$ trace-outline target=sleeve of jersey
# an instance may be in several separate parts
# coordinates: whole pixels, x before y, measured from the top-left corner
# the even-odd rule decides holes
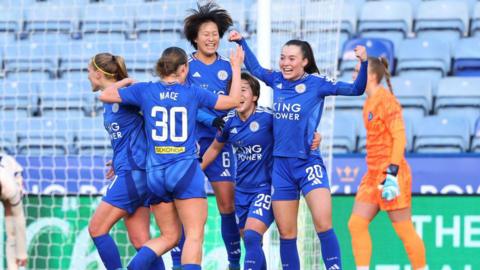
[[[406,145],[405,125],[402,116],[401,106],[394,100],[389,100],[385,105],[384,114],[385,124],[387,128],[393,139],[393,145],[391,157],[391,164],[399,165],[403,158]]]
[[[245,52],[245,56],[244,63],[248,71],[258,78],[264,82],[269,86],[273,85],[274,76],[274,72],[270,70],[263,68],[258,61],[258,60],[255,55],[251,50],[248,45],[245,39],[242,38],[241,40],[237,42],[237,43],[241,45]]]
[[[215,118],[215,116],[207,112],[206,110],[202,109],[198,109],[197,116],[197,122],[199,122],[207,126],[211,126],[213,121]]]
[[[201,107],[205,107],[209,108],[214,109],[218,99],[218,95],[214,94],[211,92],[204,89],[193,86],[192,85],[192,90],[193,90],[197,99],[200,108]],[[198,113],[197,116],[198,118]]]
[[[141,106],[142,100],[142,93],[145,92],[145,88],[146,84],[144,83],[137,83],[132,85],[118,90],[119,95],[122,101],[121,103],[123,104],[132,105],[139,107]]]
[[[356,79],[353,83],[337,82],[330,81],[326,80],[327,86],[322,89],[321,96],[337,95],[352,96],[358,96],[362,95],[365,91],[367,80],[368,64],[368,60],[361,63],[360,69],[358,75]]]

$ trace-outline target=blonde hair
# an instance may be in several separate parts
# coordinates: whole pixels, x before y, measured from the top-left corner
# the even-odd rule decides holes
[[[115,79],[115,81],[119,81],[123,79],[128,77],[128,74],[125,63],[124,58],[120,56],[116,56],[109,53],[99,53],[93,57],[91,61],[94,68],[102,73],[106,76]]]

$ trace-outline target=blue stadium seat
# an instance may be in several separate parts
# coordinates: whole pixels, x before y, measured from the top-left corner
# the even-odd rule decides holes
[[[453,72],[455,76],[480,76],[480,52],[478,49],[480,46],[480,37],[473,37],[471,38],[465,38],[460,40],[457,45],[454,51],[454,59]]]
[[[139,39],[146,40],[141,36],[156,33],[171,33],[178,38],[173,39],[180,39],[179,33],[183,31],[183,20],[189,8],[195,8],[196,6],[193,1],[186,1],[184,5],[179,5],[177,1],[167,0],[168,1],[154,2],[149,2],[136,6],[133,12],[135,13],[135,31],[137,34]]]
[[[80,121],[80,126],[76,134],[76,139],[75,146],[79,154],[84,155],[103,155],[107,153],[111,153],[111,147],[109,139],[108,134],[104,128],[103,119],[102,117],[98,117],[94,118],[85,118]]]
[[[444,152],[453,153],[466,152],[469,148],[469,127],[467,122],[461,117],[437,116],[428,116],[419,121],[415,127],[415,132],[416,136],[414,144],[414,151],[422,153],[439,153]]]
[[[358,30],[362,37],[378,37],[390,39],[395,44],[397,44],[406,37],[412,28],[413,16],[413,12],[411,4],[407,1],[374,1],[370,2],[367,2],[363,5],[359,22]]]
[[[16,34],[20,32],[22,28],[23,13],[21,9],[16,6],[15,7],[11,6],[4,5],[0,5],[0,14],[3,14],[0,17],[0,44],[7,44],[15,41]]]
[[[436,113],[443,115],[447,114],[451,115],[453,114],[463,116],[469,123],[471,130],[473,130],[476,120],[480,115],[480,92],[478,88],[480,84],[480,78],[468,77],[448,77],[440,80],[434,109]]]
[[[29,118],[25,119],[20,119],[16,130],[17,132],[18,143],[17,150],[19,154],[26,155],[64,155],[68,154],[69,144],[73,143],[73,137],[62,128],[58,126],[58,122],[56,119],[42,118]]]
[[[423,39],[407,39],[402,42],[398,51],[397,59],[396,72],[397,75],[421,78],[432,81],[432,83],[434,93],[439,79],[449,73],[451,61],[449,45],[446,43],[439,42]]]
[[[100,4],[91,4],[86,6],[81,10],[83,11],[82,22],[82,29],[83,39],[89,41],[105,41],[121,43],[129,33],[133,33],[133,23],[134,13],[131,9],[124,7],[119,9],[116,5]]]
[[[59,73],[61,77],[65,77],[66,73],[74,72],[81,73],[81,77],[86,77],[86,73],[89,62],[93,56],[99,52],[97,48],[99,46],[93,42],[78,41],[74,41],[63,44],[59,48],[60,61],[59,68]]]
[[[0,151],[3,150],[11,154],[16,154],[17,136],[16,131],[18,124],[18,120],[14,118],[10,118],[10,115],[6,114],[3,110],[0,113],[0,120],[2,124],[2,128],[0,130]]]
[[[345,115],[340,114],[335,116],[334,128],[333,151],[335,153],[347,153],[355,151],[357,133],[356,120],[352,117]]]
[[[10,115],[14,115],[18,113],[19,115],[30,116],[37,110],[38,98],[38,88],[36,83],[26,81],[10,80],[1,80],[0,87],[0,110],[5,113],[9,112]]]
[[[448,42],[453,46],[464,34],[468,33],[469,25],[469,13],[468,4],[463,1],[441,0],[435,1],[425,1],[420,4],[417,11],[414,30],[419,38],[436,39],[444,42]]]
[[[127,69],[130,71],[141,71],[143,72],[148,71],[153,72],[155,65],[161,54],[164,48],[163,43],[157,42],[133,41],[123,43],[125,51],[122,55],[124,56],[126,63]]]
[[[477,120],[474,135],[472,142],[472,146],[471,148],[472,152],[480,153],[480,118],[478,119]]]
[[[279,0],[271,5],[271,27],[272,35],[275,33],[283,33],[284,36],[289,34],[294,36],[297,31],[300,30],[301,20],[301,5],[292,5],[291,1],[287,0]],[[252,33],[256,32],[257,20],[257,9],[258,5],[256,1],[249,9],[247,16],[248,23],[249,27],[248,31]],[[287,42],[289,38],[284,38],[283,43]],[[273,45],[273,39],[272,42]]]
[[[365,94],[361,96],[336,96],[335,99],[335,110],[346,111],[355,111],[361,115],[365,101],[366,97],[366,94]]]
[[[471,27],[470,31],[472,36],[479,37],[480,35],[480,4],[478,1],[475,5],[473,13]]]
[[[366,47],[369,56],[380,57],[384,57],[388,60],[390,65],[389,68],[392,74],[394,70],[394,45],[390,40],[378,38],[361,38],[357,39],[348,40],[345,44],[343,48],[342,61],[340,67],[342,74],[345,72],[349,73],[353,72],[354,69],[358,62],[358,60],[355,56],[354,50],[357,45],[362,45]]]
[[[9,44],[3,48],[4,50],[4,61],[6,76],[11,78],[12,73],[20,73],[19,77],[24,81],[28,75],[33,79],[49,79],[54,77],[57,71],[58,65],[58,51],[57,47],[46,44],[41,44],[28,42],[20,42]]]
[[[87,100],[93,100],[93,94],[90,92],[84,91],[81,86],[72,82],[64,80],[52,80],[54,81],[43,82],[39,84],[40,106],[40,112],[42,116],[46,117],[59,118],[64,115],[67,119],[82,118],[85,116],[83,109],[88,102]]]
[[[35,42],[47,44],[67,42],[70,38],[71,33],[78,31],[78,27],[80,11],[78,7],[75,7],[63,5],[54,5],[50,3],[37,3],[25,10],[25,30],[29,35],[29,40]]]
[[[394,77],[391,80],[392,85],[394,94],[402,106],[403,110],[407,109],[410,110],[418,110],[420,116],[428,115],[432,108],[432,87],[430,81],[416,78]]]

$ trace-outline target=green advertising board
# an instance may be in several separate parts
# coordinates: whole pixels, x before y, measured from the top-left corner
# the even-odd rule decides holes
[[[27,238],[29,249],[29,269],[103,269],[95,249],[89,237],[87,227],[89,219],[100,199],[99,197],[81,197],[27,196],[25,200],[27,223]],[[413,197],[413,218],[417,230],[425,241],[429,270],[480,270],[480,197],[449,197],[445,196],[431,197]],[[370,227],[373,243],[372,270],[405,270],[410,269],[406,254],[385,213],[380,213]],[[209,216],[207,224],[204,251],[204,269],[226,269],[227,263],[220,232],[220,221],[214,198],[209,196]],[[333,198],[334,227],[341,244],[344,269],[355,269],[352,254],[347,224],[353,203],[353,197],[339,196]],[[112,234],[118,243],[125,264],[134,253],[134,249],[129,245],[123,222],[114,228]],[[320,253],[316,259],[307,248],[302,251],[312,257],[304,261],[321,260]],[[278,253],[278,246],[270,245],[268,249],[272,253]],[[317,269],[307,262],[301,269]],[[153,235],[159,235],[153,224],[151,230]],[[170,256],[164,256],[167,265],[170,265]],[[271,269],[277,269],[278,262]]]

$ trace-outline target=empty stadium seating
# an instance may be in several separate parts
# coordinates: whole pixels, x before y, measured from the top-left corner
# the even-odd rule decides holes
[[[184,0],[185,6],[180,6],[173,0],[156,1],[134,0],[119,1],[61,0],[21,0],[19,5],[5,5],[0,1],[0,116],[3,125],[0,131],[0,148],[11,153],[60,155],[74,153],[88,154],[109,152],[109,144],[101,121],[102,105],[91,91],[86,75],[86,70],[92,56],[100,52],[111,52],[125,57],[130,76],[140,81],[157,80],[153,73],[155,63],[163,49],[173,45],[181,47],[188,52],[194,50],[182,35],[184,14],[196,1]],[[475,126],[480,116],[479,78],[480,72],[480,2],[471,0],[454,1],[390,0],[373,1],[365,0],[346,0],[342,11],[340,45],[343,50],[339,67],[343,80],[350,80],[350,74],[356,62],[351,51],[355,44],[365,44],[370,55],[387,55],[391,65],[393,90],[403,108],[407,132],[408,152],[480,152],[480,134]],[[302,11],[299,5],[289,5],[290,0],[272,1],[272,66],[276,67],[281,46],[290,38],[301,38],[311,41],[318,61],[322,61],[318,47],[319,29],[326,26],[315,11],[316,1],[308,1]],[[365,148],[365,134],[361,113],[366,96],[360,97],[336,97],[336,109],[334,149],[336,153],[363,152]],[[256,28],[257,18],[256,1],[225,1],[224,8],[234,11],[235,28],[241,30],[255,50],[257,41]],[[59,118],[71,119],[70,129],[82,127],[92,132],[59,133],[65,127],[65,123],[57,122]],[[226,54],[230,45],[223,37],[220,52]],[[21,134],[28,130],[29,137]],[[303,16],[291,16],[297,12]],[[33,128],[41,129],[30,133]]]

